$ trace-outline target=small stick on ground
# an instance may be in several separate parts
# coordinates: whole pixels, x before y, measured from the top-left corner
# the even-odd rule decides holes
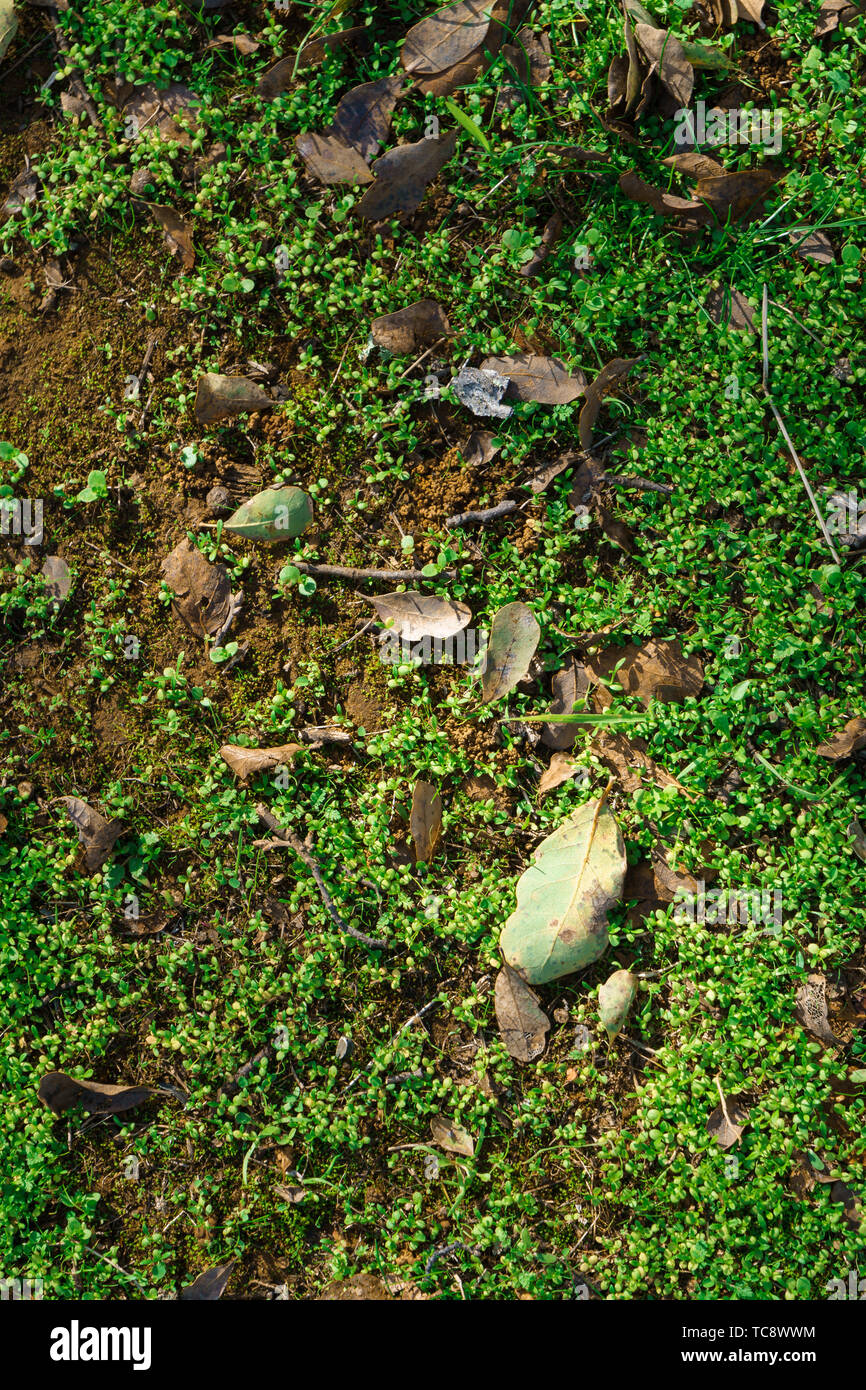
[[[389,943],[372,938],[360,932],[341,918],[325,884],[317,861],[295,833],[282,825],[263,804],[258,804],[255,811],[276,837],[277,841],[290,846],[311,872],[325,906],[336,926],[343,932],[351,936],[371,949],[389,949]],[[254,846],[261,848],[274,848],[274,841],[255,841]]]
[[[508,499],[488,509],[473,510],[447,518],[445,524],[447,528],[452,529],[461,527],[465,525],[478,524],[482,525],[514,512],[520,505],[516,500]]]
[[[637,490],[657,492],[667,496],[673,495],[673,486],[657,483],[640,475],[623,475],[604,473],[601,479],[602,482],[622,487],[633,488]]]
[[[337,578],[355,582],[371,579],[394,581],[398,582],[428,578],[420,569],[404,570],[372,568],[357,568],[305,562],[293,560],[292,563],[300,572],[323,578]],[[438,577],[454,578],[456,572],[452,570],[443,570]]]
[[[806,472],[770,392],[769,381],[768,322],[768,293],[766,283],[763,288],[762,311],[762,387],[773,415],[787,447],[794,461],[818,521],[826,543],[836,564],[841,566],[841,560],[834,546],[821,511],[810,485]]]

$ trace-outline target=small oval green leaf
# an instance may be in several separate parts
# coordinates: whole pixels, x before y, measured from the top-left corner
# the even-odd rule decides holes
[[[301,489],[294,486],[276,489],[267,489],[241,505],[225,523],[224,530],[253,540],[273,542],[295,538],[300,535],[312,521],[313,513],[312,503],[309,496]]]

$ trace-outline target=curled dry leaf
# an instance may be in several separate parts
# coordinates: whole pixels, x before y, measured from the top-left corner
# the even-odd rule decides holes
[[[714,158],[696,151],[689,151],[672,155],[663,159],[662,164],[694,180],[723,174],[725,170],[723,165]]]
[[[201,424],[210,424],[245,413],[273,408],[274,401],[256,384],[244,376],[228,376],[205,372],[198,380],[194,407],[196,420]]]
[[[410,831],[415,848],[416,862],[429,862],[433,855],[441,835],[442,821],[442,801],[437,788],[432,784],[419,779],[414,786],[410,817]]]
[[[452,378],[450,385],[459,402],[478,416],[506,419],[513,413],[513,407],[502,403],[509,386],[509,379],[494,371],[468,367],[463,367],[456,376]]]
[[[79,1103],[90,1113],[105,1114],[117,1114],[142,1104],[158,1092],[156,1088],[145,1085],[132,1086],[101,1083],[77,1079],[61,1071],[52,1071],[43,1076],[39,1083],[38,1098],[55,1113],[60,1114]]]
[[[484,430],[472,431],[464,445],[460,446],[460,452],[465,462],[471,466],[481,466],[490,462],[500,452],[501,446],[496,441],[496,437],[492,432]]]
[[[209,563],[186,536],[161,564],[161,571],[167,584],[174,594],[174,608],[188,628],[199,637],[215,637],[224,630],[237,606],[232,596],[229,575],[224,565]]]
[[[858,13],[862,13],[862,7],[848,0],[823,0],[812,37],[823,37],[835,31],[840,25],[849,23]]]
[[[430,299],[423,299],[392,313],[373,319],[371,326],[371,335],[376,346],[396,355],[407,355],[434,344],[444,337],[451,336],[450,324],[443,310],[437,301]]]
[[[235,1260],[212,1268],[197,1277],[192,1284],[182,1290],[178,1296],[180,1301],[215,1301],[220,1299],[227,1285]]]
[[[491,626],[485,667],[482,678],[482,703],[503,698],[526,676],[540,639],[541,629],[532,611],[520,601],[507,604],[494,615]]]
[[[118,820],[108,821],[97,811],[84,801],[75,797],[65,796],[58,799],[64,804],[71,819],[78,829],[79,841],[84,850],[86,870],[91,874],[98,873],[109,857],[117,840],[127,832],[122,822]]]
[[[539,998],[526,982],[506,964],[497,975],[494,994],[496,1018],[502,1040],[510,1055],[521,1062],[530,1062],[543,1055],[550,1026],[550,1021],[539,1005]]]
[[[409,590],[403,592],[374,597],[367,596],[367,600],[376,610],[383,623],[391,625],[408,642],[417,641],[426,636],[443,639],[450,638],[467,626],[472,616],[470,608],[463,603]]]
[[[637,977],[627,970],[618,970],[599,988],[599,1019],[610,1040],[621,1031],[633,1003],[639,983]]]
[[[422,201],[428,185],[434,180],[456,150],[457,132],[451,132],[438,139],[423,139],[414,143],[398,146],[388,151],[377,160],[373,169],[374,181],[355,207],[356,213],[369,222],[377,222],[398,214],[413,214]]]
[[[587,772],[585,765],[574,759],[564,752],[557,752],[552,756],[550,764],[539,780],[538,793],[540,797],[559,786],[579,773]]]
[[[300,536],[313,520],[313,508],[311,498],[300,488],[290,486],[276,489],[267,489],[242,504],[224,523],[224,530],[254,540],[268,542],[284,541]]]
[[[530,260],[520,267],[520,274],[525,278],[532,278],[537,274],[552,250],[561,237],[563,226],[563,219],[559,213],[554,213],[545,226],[542,233],[541,242],[534,252]]]
[[[726,1150],[741,1140],[743,1132],[749,1121],[750,1113],[746,1107],[734,1100],[723,1098],[720,1105],[713,1110],[706,1122],[706,1130],[715,1140],[721,1149]]]
[[[268,772],[278,767],[292,763],[297,754],[302,750],[302,745],[290,743],[285,745],[255,749],[229,744],[221,746],[219,750],[220,755],[232,770],[245,783],[250,776],[260,772]]]
[[[402,66],[411,74],[430,74],[441,73],[466,60],[483,42],[490,27],[493,0],[464,0],[464,2],[441,9],[416,24],[408,31],[401,53]]]
[[[177,256],[180,260],[184,270],[191,270],[195,263],[195,251],[193,245],[191,228],[175,210],[165,205],[150,204],[149,209],[153,217],[162,229],[164,240],[172,255]]]
[[[668,31],[652,27],[639,22],[635,27],[635,37],[639,47],[651,64],[655,66],[661,83],[682,108],[687,108],[691,100],[694,82],[694,70],[687,58],[680,42]]]
[[[475,1150],[474,1140],[465,1129],[452,1123],[442,1116],[431,1118],[430,1125],[431,1133],[435,1143],[447,1151],[470,1158],[474,1156]]]
[[[753,308],[739,291],[731,287],[721,287],[711,291],[707,298],[705,306],[710,318],[718,325],[738,331],[757,332],[753,318]]]
[[[816,755],[833,761],[844,760],[866,746],[866,718],[856,717],[848,721],[842,730],[820,744],[815,750]]]
[[[570,372],[558,359],[531,354],[522,353],[511,356],[487,358],[481,365],[481,371],[493,372],[508,379],[508,388],[506,394],[509,398],[546,404],[563,404],[571,402],[583,394],[586,386],[586,378],[582,371]]]
[[[505,961],[530,984],[542,984],[585,968],[603,955],[609,941],[607,913],[620,900],[626,869],[625,847],[620,829],[603,797],[585,803],[535,849],[531,863],[517,883],[517,906],[506,922],[499,942]]]
[[[614,679],[626,695],[637,695],[647,707],[651,700],[679,703],[699,694],[704,680],[702,663],[697,655],[684,657],[679,639],[665,640],[652,638],[639,647],[633,643],[621,648],[610,648],[598,655],[586,658],[586,669],[591,679],[597,681]],[[595,703],[605,710],[612,704],[613,696],[605,687],[601,686],[595,693]],[[622,665],[613,678],[613,670],[621,660]]]
[[[356,185],[370,183],[373,177],[363,156],[356,150],[347,145],[337,136],[330,134],[307,133],[296,135],[295,146],[310,176],[325,185],[345,183]]]
[[[585,395],[586,399],[579,416],[579,438],[582,449],[589,451],[592,447],[594,426],[599,414],[604,396],[614,390],[641,359],[622,359],[616,358],[604,366],[599,374],[586,388]]]
[[[549,713],[557,715],[571,715],[575,707],[588,694],[589,680],[585,667],[573,656],[562,669],[552,677],[552,699]],[[552,749],[563,750],[571,748],[578,736],[578,724],[552,723],[540,725],[541,742]]]

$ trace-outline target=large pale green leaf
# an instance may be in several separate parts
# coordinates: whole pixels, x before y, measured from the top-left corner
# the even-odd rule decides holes
[[[512,602],[497,611],[492,620],[487,656],[482,678],[482,703],[505,697],[526,675],[540,639],[540,627],[531,610],[521,602]]]
[[[585,968],[603,954],[608,944],[607,912],[621,897],[626,866],[625,844],[614,816],[602,798],[585,803],[534,851],[533,861],[518,881],[516,908],[506,922],[499,942],[505,962],[530,984],[542,984]]]
[[[18,27],[18,22],[15,14],[13,0],[0,0],[0,59],[2,59],[12,41]]]
[[[241,505],[224,524],[224,530],[255,540],[270,542],[291,539],[300,535],[312,520],[313,512],[311,500],[302,489],[295,487],[287,487],[278,489],[267,489]]]

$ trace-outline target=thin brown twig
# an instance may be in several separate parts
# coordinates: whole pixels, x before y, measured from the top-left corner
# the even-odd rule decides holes
[[[324,564],[317,564],[294,560],[290,562],[301,572],[324,578],[338,578],[356,582],[371,579],[400,581],[417,580],[428,578],[421,570],[415,569],[407,570],[368,568],[358,568]],[[443,570],[438,577],[454,578],[456,572],[452,570]]]
[[[445,523],[446,527],[452,529],[472,524],[482,525],[516,511],[521,504],[512,499],[508,499],[490,508],[478,510],[472,510],[447,518]]]
[[[390,949],[389,943],[367,936],[343,920],[338,912],[323,878],[317,861],[295,833],[282,825],[263,804],[258,804],[255,809],[260,818],[274,834],[276,841],[255,841],[254,846],[260,848],[270,848],[279,843],[288,845],[307,866],[316,884],[325,907],[337,927],[371,949]]]

